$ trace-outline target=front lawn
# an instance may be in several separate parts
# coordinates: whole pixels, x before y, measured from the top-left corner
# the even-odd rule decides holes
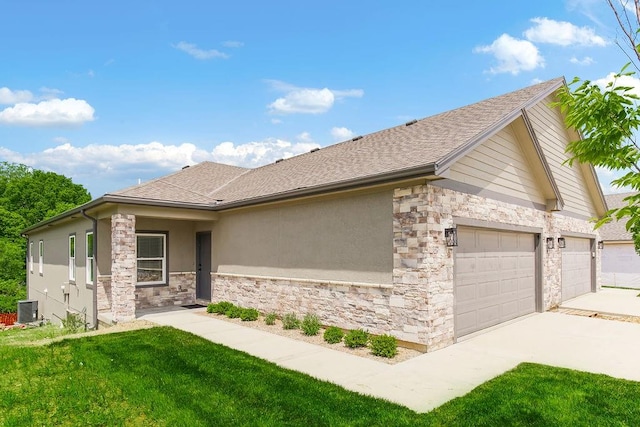
[[[171,328],[154,328],[63,341],[40,347],[0,346],[0,424],[12,426],[37,425],[145,425],[188,426],[293,425],[297,426],[342,425],[382,426],[445,425],[632,425],[640,418],[640,383],[532,364],[524,364],[428,414],[417,414],[401,406],[357,394],[293,371],[282,369],[273,364]]]

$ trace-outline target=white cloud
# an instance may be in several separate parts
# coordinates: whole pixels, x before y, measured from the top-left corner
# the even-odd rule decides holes
[[[199,48],[194,44],[182,41],[174,45],[171,46],[175,48],[184,52],[197,59],[202,60],[206,60],[214,58],[220,58],[225,59],[229,57],[228,55],[215,49],[204,50]]]
[[[304,113],[307,114],[320,114],[329,111],[333,106],[336,100],[341,100],[345,98],[352,97],[358,98],[364,96],[364,91],[360,89],[338,90],[333,90],[326,88],[302,88],[283,82],[275,80],[267,80],[274,90],[285,92],[285,96],[277,99],[267,106],[271,113],[282,114]]]
[[[56,98],[60,98],[60,96],[64,94],[64,92],[58,89],[45,87],[41,87],[40,89],[41,95],[38,99],[44,100],[48,100]]]
[[[625,187],[621,187],[613,186],[610,182],[621,177],[629,171],[614,171],[600,167],[595,168],[603,193],[606,194],[622,193],[632,191],[632,189]]]
[[[40,152],[24,154],[0,147],[0,160],[24,164],[39,169],[51,171],[62,174],[87,187],[95,197],[100,195],[136,184],[139,178],[144,181],[176,171],[186,165],[191,165],[204,161],[212,161],[246,167],[258,167],[282,158],[288,158],[318,148],[319,144],[312,142],[309,134],[304,133],[299,136],[300,142],[294,142],[273,138],[239,144],[227,141],[214,146],[210,151],[197,147],[192,143],[166,144],[156,141],[144,144],[92,144],[84,146],[75,146],[63,138],[56,138],[58,145]]]
[[[281,119],[273,118],[271,120],[272,125],[273,124],[281,124],[282,122],[282,120]]]
[[[498,62],[497,67],[493,67],[488,71],[494,74],[503,73],[509,73],[516,75],[523,71],[530,71],[544,66],[544,59],[540,54],[536,46],[528,40],[515,39],[507,34],[503,34],[490,45],[484,46],[478,46],[473,51],[477,53],[485,53],[492,54]]]
[[[574,64],[581,65],[585,65],[585,66],[593,64],[594,62],[593,58],[586,56],[582,59],[578,59],[578,58],[574,56],[570,58],[570,62]]]
[[[530,20],[536,25],[528,29],[524,32],[524,36],[529,40],[533,42],[548,43],[563,46],[577,45],[584,46],[606,46],[607,43],[605,39],[597,35],[593,29],[588,27],[579,27],[569,22],[563,21],[556,21],[544,17],[542,18],[534,18]]]
[[[607,85],[615,81],[615,86],[617,87],[621,86],[634,88],[629,92],[636,95],[640,97],[640,79],[630,76],[626,75],[616,78],[616,73],[610,72],[606,77],[592,81],[596,84],[602,88],[603,90],[606,89]]]
[[[0,104],[11,105],[22,102],[27,102],[33,99],[33,95],[30,91],[26,90],[12,90],[6,87],[0,87]]]
[[[230,48],[239,48],[244,46],[244,43],[239,41],[234,41],[230,40],[222,43],[223,46]]]
[[[335,141],[344,141],[352,138],[354,134],[354,132],[349,129],[345,127],[333,127],[331,130],[331,134]]]
[[[73,98],[65,99],[53,99],[42,101],[38,103],[29,103],[23,102],[15,104],[13,107],[8,107],[0,111],[0,124],[4,124],[24,126],[45,126],[68,125],[75,125],[94,120],[94,108],[89,105],[86,101]]]
[[[284,140],[273,138],[269,138],[263,141],[251,142],[237,145],[232,142],[224,142],[216,146],[208,157],[208,160],[245,167],[256,167],[273,162],[282,158],[287,158],[310,151],[311,149],[320,147],[317,143],[305,141],[294,143]]]

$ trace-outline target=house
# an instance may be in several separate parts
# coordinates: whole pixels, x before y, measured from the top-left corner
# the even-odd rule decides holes
[[[565,300],[597,289],[600,256],[596,248],[598,235],[589,219],[605,214],[607,207],[592,166],[584,164],[566,165],[565,145],[580,135],[565,128],[560,110],[550,105],[565,80],[558,78],[461,108],[366,135],[254,169],[205,162],[143,184],[111,193],[25,230],[28,240],[28,298],[38,301],[41,315],[54,321],[69,310],[87,313],[88,323],[130,321],[139,309],[225,300],[267,312],[317,313],[323,323],[348,328],[364,328],[375,334],[388,333],[429,352],[454,343],[458,338],[527,314],[549,310]]]
[[[601,275],[601,281],[602,285],[619,287],[640,288],[640,256],[636,253],[632,235],[626,229],[626,219],[618,221],[613,221],[606,224],[599,229],[603,248],[602,252]],[[633,195],[635,193],[624,193],[622,194],[613,194],[605,196],[607,204],[610,208],[620,208],[627,204],[622,201],[625,197]]]

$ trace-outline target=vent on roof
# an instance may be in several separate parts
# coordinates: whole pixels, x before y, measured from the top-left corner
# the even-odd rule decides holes
[[[277,163],[281,162],[285,159],[282,158],[280,159],[278,159],[274,162]]]
[[[185,165],[187,166],[184,166],[180,169],[184,170],[190,167],[189,165]]]
[[[411,121],[405,123],[405,126],[410,126],[418,122],[415,119]]]
[[[315,149],[311,149],[310,152],[311,153],[315,152],[320,150],[320,148],[313,148]]]
[[[352,141],[356,141],[359,140],[363,138],[363,136],[357,136],[353,138],[352,137]]]

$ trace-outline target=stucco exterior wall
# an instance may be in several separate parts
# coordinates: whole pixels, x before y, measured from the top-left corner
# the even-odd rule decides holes
[[[391,190],[369,193],[352,194],[336,197],[233,212],[221,215],[213,230],[213,271],[217,273],[254,276],[291,277],[305,279],[390,284],[392,280],[392,240],[391,217],[392,211]]]
[[[60,318],[66,316],[67,309],[75,312],[86,313],[87,322],[91,323],[93,316],[93,306],[92,285],[87,285],[85,265],[86,232],[92,230],[92,223],[87,220],[80,218],[73,221],[30,235],[28,246],[32,241],[33,255],[33,270],[30,269],[31,254],[27,253],[27,269],[28,299],[38,300],[38,315],[56,324],[60,323]],[[76,236],[75,251],[75,280],[69,281],[69,237],[72,233]],[[39,255],[38,246],[41,239],[44,243],[44,254],[43,273],[39,274]]]

